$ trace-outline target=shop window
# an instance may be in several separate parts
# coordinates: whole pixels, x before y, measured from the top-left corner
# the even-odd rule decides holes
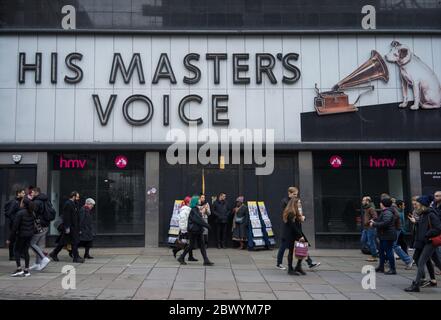
[[[109,152],[110,153],[56,153],[51,155],[52,166],[50,186],[52,203],[58,209],[58,213],[62,213],[63,205],[68,199],[70,193],[75,190],[79,192],[81,197],[80,204],[81,206],[88,197],[95,199],[96,205],[93,213],[94,229],[98,234],[143,234],[145,213],[144,200],[144,157],[142,153],[127,153],[123,155]],[[56,228],[51,228],[51,234],[57,234]]]
[[[392,197],[408,202],[407,174],[406,169],[407,159],[404,153],[390,153],[368,152],[357,153],[343,152],[331,152],[314,154],[314,194],[316,233],[359,233],[361,226],[361,197],[368,194],[373,200],[378,209],[381,193],[387,193]]]
[[[421,152],[420,155],[421,174],[422,184],[422,194],[432,194],[436,191],[441,190],[441,152]]]

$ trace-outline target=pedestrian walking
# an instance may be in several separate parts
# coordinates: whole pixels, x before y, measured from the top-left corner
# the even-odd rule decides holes
[[[283,220],[284,224],[283,233],[283,238],[288,245],[288,275],[306,275],[302,268],[302,258],[298,258],[297,263],[295,268],[293,268],[293,259],[295,242],[305,242],[306,239],[302,231],[302,224],[304,220],[304,216],[300,212],[298,204],[300,200],[294,196],[288,203],[283,213]]]
[[[93,226],[92,211],[95,205],[95,201],[91,198],[87,198],[83,207],[79,210],[80,226],[80,235],[79,239],[80,241],[78,247],[85,247],[84,259],[93,259],[94,257],[90,255],[90,249],[92,248],[94,235]]]
[[[44,253],[42,248],[45,244],[46,238],[47,233],[49,229],[50,222],[54,220],[56,213],[51,204],[46,194],[42,193],[40,187],[34,187],[32,193],[32,200],[35,206],[35,217],[37,225],[39,225],[38,231],[33,236],[31,240],[31,250],[35,253],[36,259],[34,264],[30,268],[30,270],[34,270],[41,271],[49,264],[50,260]]]
[[[78,206],[77,204],[80,198],[79,193],[74,191],[70,194],[70,198],[64,203],[62,216],[63,222],[61,227],[62,233],[59,242],[56,248],[48,255],[55,261],[59,261],[58,257],[58,253],[62,250],[65,245],[71,244],[72,250],[73,262],[78,263],[82,263],[85,261],[79,255],[78,248],[80,232],[80,223]]]
[[[371,197],[367,196],[362,197],[363,223],[362,243],[363,247],[366,244],[369,248],[371,255],[371,257],[365,261],[376,262],[378,259],[378,252],[376,242],[376,235],[377,237],[376,228],[370,226],[370,220],[377,220],[377,214],[375,208],[373,208],[372,203]]]
[[[10,236],[7,242],[8,246],[11,242],[15,242],[14,251],[17,270],[10,275],[13,277],[17,277],[21,276],[26,277],[30,276],[29,267],[30,258],[29,253],[30,244],[36,228],[35,224],[34,205],[31,200],[25,197],[23,200],[23,208],[18,211],[15,218]],[[21,258],[23,255],[25,262],[25,268],[23,269],[21,265]]]
[[[226,242],[228,230],[228,223],[230,215],[230,209],[227,201],[226,200],[226,194],[222,191],[218,196],[216,201],[213,204],[213,214],[215,218],[216,228],[216,235],[217,245],[218,249],[226,248]]]
[[[244,196],[239,196],[236,200],[236,205],[233,211],[233,225],[232,230],[233,238],[232,236],[233,241],[239,242],[238,250],[246,249],[246,245],[248,233],[248,227],[250,219],[249,216],[249,212],[248,208],[244,203]]]
[[[404,235],[403,227],[405,223],[404,216],[404,202],[401,200],[396,200],[396,207],[392,208],[394,212],[394,221],[396,232],[396,238],[393,244],[393,248],[394,252],[405,264],[407,270],[411,269],[414,263],[413,258],[408,255],[403,249],[399,243],[404,241]],[[405,245],[406,250],[408,245]]]
[[[380,202],[381,212],[377,220],[370,220],[370,226],[376,228],[377,230],[378,237],[380,241],[379,255],[380,259],[379,265],[376,269],[376,272],[381,272],[387,275],[391,275],[396,274],[395,261],[393,253],[393,245],[397,235],[395,226],[394,213],[392,207],[392,200],[389,198],[383,197]],[[388,260],[390,268],[386,273],[384,269],[386,259]]]
[[[188,225],[187,230],[189,234],[189,238],[190,242],[183,252],[177,260],[183,265],[186,265],[185,259],[186,255],[198,245],[200,249],[204,262],[203,266],[210,266],[214,264],[208,259],[205,246],[203,239],[203,227],[210,229],[210,227],[203,219],[200,212],[198,207],[199,201],[199,196],[195,195],[197,196],[193,196],[190,202],[190,206],[191,210],[188,219]]]
[[[282,239],[277,255],[277,259],[276,268],[282,270],[286,270],[286,267],[282,263],[285,250],[288,248],[288,243],[284,240],[282,235]],[[288,188],[288,196],[282,199],[281,203],[282,213],[282,219],[283,217],[283,213],[287,205],[292,198],[299,198],[299,192],[298,188],[292,186]],[[320,266],[321,262],[314,262],[308,254],[306,261],[310,269],[313,269]],[[299,200],[298,205],[299,212],[303,215],[303,209],[300,201]],[[306,238],[305,242],[309,243]]]
[[[206,195],[202,193],[200,195],[200,200],[199,209],[201,213],[202,217],[207,224],[208,224],[208,219],[211,214],[211,211],[209,203],[206,200]],[[204,229],[203,233],[205,246],[208,247],[208,228],[204,228]]]
[[[9,235],[11,235],[14,222],[16,215],[19,210],[23,208],[23,199],[25,198],[26,194],[24,189],[18,189],[15,193],[15,198],[7,202],[4,206],[3,210],[6,218],[9,231]],[[9,252],[9,261],[15,261],[15,254],[14,250],[15,238],[12,238],[8,246]]]
[[[179,222],[179,236],[176,247],[172,249],[175,259],[177,254],[180,250],[184,250],[189,245],[188,222],[188,218],[191,210],[190,205],[191,197],[187,196],[184,199],[179,210],[178,216]],[[188,261],[198,261],[198,259],[194,258],[193,253],[193,248],[188,253],[189,256]]]
[[[433,287],[437,286],[434,269],[431,259],[433,260],[438,268],[441,268],[441,262],[436,254],[435,255],[436,249],[432,244],[431,238],[435,237],[441,234],[441,222],[434,209],[430,207],[433,197],[424,195],[419,197],[418,196],[416,207],[417,214],[419,215],[419,219],[417,220],[410,216],[409,218],[416,226],[415,245],[415,258],[418,268],[416,277],[411,286],[404,290],[408,292],[419,292],[421,287],[429,286]],[[427,267],[431,281],[422,281],[425,273],[424,268]]]

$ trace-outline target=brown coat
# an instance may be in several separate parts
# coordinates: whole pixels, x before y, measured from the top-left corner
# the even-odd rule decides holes
[[[371,226],[369,226],[369,221],[377,219],[377,213],[375,209],[371,207],[370,207],[366,209],[362,209],[364,210],[364,219],[363,224],[365,228],[366,229],[367,229]]]

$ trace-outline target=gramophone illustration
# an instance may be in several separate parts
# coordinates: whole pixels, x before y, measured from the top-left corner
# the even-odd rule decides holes
[[[372,49],[370,58],[349,75],[340,81],[333,87],[332,91],[324,92],[320,93],[316,85],[317,97],[314,98],[314,104],[318,115],[322,115],[333,114],[358,111],[358,109],[355,105],[362,95],[375,89],[373,85],[361,86],[359,85],[369,83],[372,81],[380,79],[387,83],[389,79],[389,73],[386,64],[380,54],[376,51]],[[348,89],[367,89],[359,95],[353,104],[349,104],[348,95],[342,91]]]

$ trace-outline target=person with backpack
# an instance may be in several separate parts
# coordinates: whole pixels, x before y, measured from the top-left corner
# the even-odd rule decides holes
[[[419,216],[418,222],[414,217],[409,216],[410,221],[416,225],[416,231],[414,247],[415,247],[415,258],[418,268],[416,279],[412,282],[411,286],[405,289],[406,292],[420,292],[420,287],[430,286],[435,288],[437,285],[434,269],[431,259],[434,261],[439,269],[441,266],[441,262],[437,255],[433,255],[436,251],[436,247],[433,246],[431,239],[441,234],[441,221],[433,208],[429,207],[433,199],[429,196],[424,195],[419,197],[418,196],[416,209]],[[422,281],[425,273],[425,267],[427,267],[431,280],[429,281]]]
[[[9,234],[11,234],[13,225],[16,215],[21,208],[23,208],[23,205],[22,200],[25,198],[26,194],[24,189],[18,189],[15,193],[15,198],[7,202],[4,207],[4,212],[5,216],[8,221]],[[14,244],[16,243],[13,241],[11,241],[8,246],[9,252],[9,261],[15,261]]]
[[[35,218],[37,225],[39,225],[38,231],[34,235],[31,241],[31,248],[36,255],[36,259],[35,264],[30,267],[30,270],[34,270],[41,271],[47,266],[50,261],[49,257],[46,257],[42,249],[45,243],[46,236],[49,229],[50,222],[55,219],[56,212],[46,194],[42,193],[40,187],[35,187],[32,192],[33,192],[33,202],[35,206],[34,213],[35,211]]]
[[[9,245],[11,242],[15,242],[14,251],[16,264],[17,268],[15,272],[10,275],[13,277],[26,277],[30,276],[29,267],[29,263],[30,259],[29,254],[29,249],[32,238],[35,232],[35,221],[34,206],[33,202],[26,198],[23,198],[23,208],[18,211],[14,220],[10,236],[6,243]],[[25,268],[23,269],[21,265],[21,257],[23,256],[25,260]]]
[[[185,259],[186,255],[198,245],[200,249],[204,261],[203,266],[209,266],[214,265],[208,258],[203,237],[203,231],[204,227],[211,229],[210,225],[204,221],[198,207],[199,203],[199,196],[196,195],[191,198],[190,205],[191,210],[188,219],[188,225],[187,230],[189,233],[189,237],[190,243],[184,250],[184,251],[177,260],[182,265],[186,265]]]

